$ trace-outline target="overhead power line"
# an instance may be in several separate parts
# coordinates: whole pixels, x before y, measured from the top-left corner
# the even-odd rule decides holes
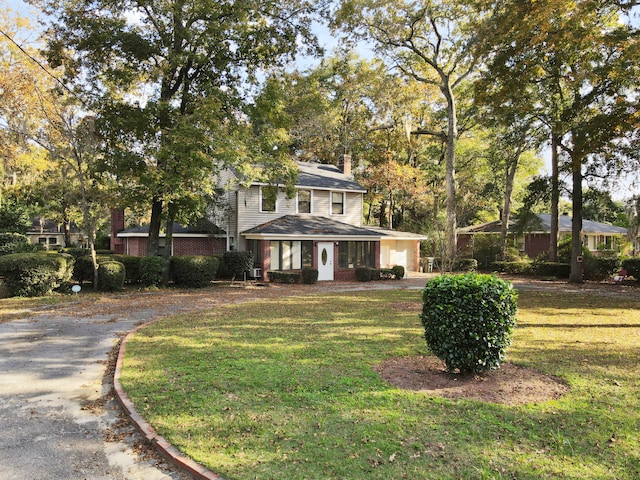
[[[8,34],[0,28],[0,33],[22,52],[26,57],[37,65],[49,76],[59,85],[63,88],[74,97],[78,99],[84,106],[86,106],[85,102],[71,89],[61,80],[55,75],[41,62],[36,58],[29,53]]]

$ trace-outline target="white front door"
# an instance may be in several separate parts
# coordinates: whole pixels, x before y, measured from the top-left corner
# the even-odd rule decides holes
[[[318,248],[318,281],[334,281],[334,246],[333,242],[318,242],[317,246]]]

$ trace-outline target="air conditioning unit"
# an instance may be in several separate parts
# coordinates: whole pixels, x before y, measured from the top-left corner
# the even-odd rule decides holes
[[[261,273],[261,268],[253,268],[250,273],[252,278],[261,278],[262,274]]]

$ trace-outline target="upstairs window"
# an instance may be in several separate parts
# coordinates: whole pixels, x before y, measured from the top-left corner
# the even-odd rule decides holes
[[[260,192],[261,197],[260,202],[261,207],[260,208],[261,212],[277,212],[277,202],[278,188],[274,186],[264,186],[266,187],[261,187]]]
[[[344,214],[344,192],[331,192],[331,215],[340,215]]]
[[[302,213],[311,214],[311,190],[297,190],[297,212]]]

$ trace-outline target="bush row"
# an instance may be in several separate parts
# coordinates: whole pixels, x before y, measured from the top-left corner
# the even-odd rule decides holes
[[[22,253],[35,252],[43,249],[41,246],[31,244],[27,236],[19,233],[0,233],[0,255],[4,255],[16,253]]]
[[[305,268],[300,271],[268,271],[267,274],[269,281],[275,283],[294,283],[315,284],[318,279],[318,269]]]
[[[404,266],[398,265],[391,268],[386,268],[376,269],[365,267],[356,268],[355,273],[357,280],[363,282],[393,279],[400,280],[404,278],[405,274]]]
[[[64,286],[71,280],[73,265],[73,258],[67,255],[40,253],[17,253],[0,256],[0,275],[4,280],[5,287],[9,296],[41,296],[50,294],[55,290]]]
[[[492,263],[492,270],[496,272],[520,275],[536,275],[546,277],[569,278],[571,266],[567,263],[563,263],[536,261],[498,261]]]
[[[456,258],[453,263],[452,267],[452,271],[457,272],[472,272],[477,271],[478,267],[478,261],[473,258]],[[429,262],[428,258],[421,258],[420,264],[424,272],[427,272],[429,267]],[[442,260],[439,258],[434,258],[432,267],[435,269],[441,269],[442,264]]]
[[[626,270],[628,275],[632,276],[637,280],[635,281],[640,281],[640,257],[635,257],[637,258],[633,258],[625,259],[622,263],[622,268]]]

